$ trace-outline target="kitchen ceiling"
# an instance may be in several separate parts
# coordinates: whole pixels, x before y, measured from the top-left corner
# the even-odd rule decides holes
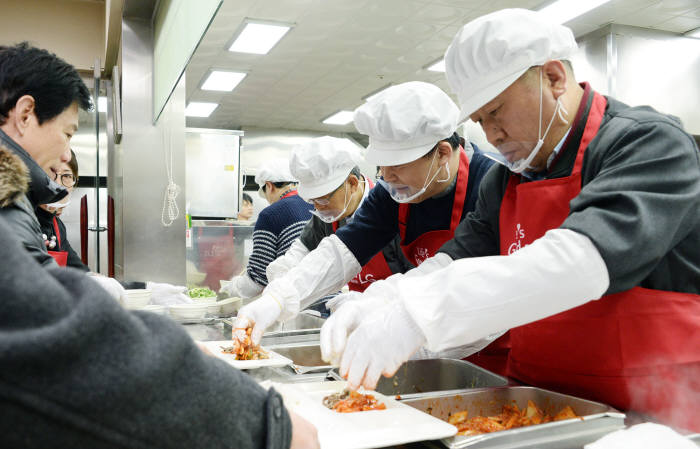
[[[267,128],[356,133],[353,123],[343,126],[322,124],[321,120],[340,110],[352,110],[363,103],[363,98],[389,85],[416,80],[433,83],[450,93],[443,73],[426,71],[426,67],[440,58],[456,33],[463,24],[481,15],[504,8],[517,7],[535,9],[552,2],[539,0],[225,0],[186,70],[187,101],[215,102],[221,105],[207,118],[187,117],[187,126],[230,129]],[[578,37],[611,23],[682,33],[700,27],[700,2],[696,0],[613,0],[567,23]],[[290,32],[266,55],[228,52],[234,34],[246,18],[294,24]],[[249,75],[231,92],[204,91],[199,88],[211,69],[242,71]]]

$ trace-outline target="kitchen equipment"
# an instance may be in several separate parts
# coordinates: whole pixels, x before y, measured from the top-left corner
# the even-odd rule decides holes
[[[427,359],[423,360],[409,360],[401,366],[393,377],[388,378],[381,376],[375,391],[388,395],[399,395],[403,398],[409,398],[429,392],[443,392],[453,390],[461,390],[475,388],[504,386],[508,383],[507,379],[497,375],[466,361],[451,359]],[[330,374],[333,378],[341,380],[338,370],[334,369]]]
[[[451,414],[460,411],[467,410],[469,417],[480,416],[491,416],[500,413],[503,405],[516,403],[519,408],[527,407],[527,401],[531,400],[547,414],[554,415],[568,404],[580,418],[473,436],[455,436],[441,440],[444,445],[451,449],[463,448],[478,449],[486,448],[491,449],[517,449],[524,448],[553,449],[580,448],[585,444],[595,441],[606,434],[624,427],[625,415],[607,405],[534,387],[514,386],[511,387],[488,388],[443,394],[427,395],[402,401],[403,403],[446,421]]]

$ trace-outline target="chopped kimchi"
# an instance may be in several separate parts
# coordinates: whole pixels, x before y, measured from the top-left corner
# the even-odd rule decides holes
[[[386,409],[386,405],[377,401],[373,395],[365,394],[361,394],[355,391],[344,390],[343,392],[337,393],[327,396],[322,400],[325,407],[340,413],[345,413],[374,410],[382,410]]]
[[[234,339],[232,346],[225,347],[221,347],[223,353],[235,355],[236,360],[255,360],[268,359],[270,355],[258,345],[254,345],[250,337],[252,331],[252,327],[248,327],[246,330],[246,335],[244,341]]]

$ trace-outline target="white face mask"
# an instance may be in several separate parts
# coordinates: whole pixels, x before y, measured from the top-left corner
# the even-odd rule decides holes
[[[347,210],[350,204],[350,200],[347,196],[347,188],[345,188],[344,208],[339,212],[335,209],[323,210],[318,210],[314,208],[311,213],[326,223],[332,223],[340,219]]]
[[[542,80],[542,76],[540,73],[540,105],[538,137],[538,140],[535,146],[531,151],[527,158],[510,162],[505,159],[502,161],[494,159],[508,167],[510,171],[519,174],[526,170],[530,170],[535,169],[530,164],[536,156],[541,148],[554,120],[555,116],[558,114],[561,120],[566,124],[569,124],[565,117],[568,113],[561,102],[561,96],[557,99],[555,109],[545,132],[542,135],[542,105],[543,101]]]
[[[420,190],[408,185],[387,182],[383,179],[379,179],[377,183],[382,185],[389,193],[394,200],[399,203],[407,203],[417,198],[425,192],[430,184],[435,180],[440,171],[439,168],[429,181],[430,172],[435,161],[438,152],[436,149],[423,186]],[[440,179],[436,181],[440,183],[448,181],[450,177],[450,173],[449,162],[445,164],[446,176],[444,179]]]
[[[58,209],[61,209],[67,207],[71,202],[70,198],[67,201],[63,202],[57,202],[45,204],[45,206],[49,212],[55,213]]]

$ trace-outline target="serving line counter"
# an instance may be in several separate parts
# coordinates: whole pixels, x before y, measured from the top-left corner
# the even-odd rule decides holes
[[[410,449],[427,448],[489,448],[536,448],[579,449],[611,432],[642,421],[639,417],[631,416],[625,421],[626,416],[607,405],[533,387],[524,386],[461,360],[442,359],[407,361],[392,378],[381,378],[376,390],[386,400],[398,399],[400,403],[444,420],[457,411],[469,410],[469,416],[498,414],[504,404],[517,404],[521,409],[527,407],[527,401],[532,400],[548,414],[553,415],[568,404],[581,419],[554,422],[475,436],[453,436],[431,441],[422,441],[398,445],[368,445],[364,442],[352,447],[390,447]],[[319,336],[324,319],[303,312],[295,319],[278,325],[265,334],[261,345],[267,349],[292,361],[285,366],[248,369],[246,373],[261,383],[282,388],[286,385],[318,389],[318,385],[335,385],[340,378],[336,368],[321,360]],[[232,319],[217,319],[205,324],[191,324],[183,326],[194,339],[200,341],[226,341],[231,339]],[[700,448],[700,435],[689,436]]]

